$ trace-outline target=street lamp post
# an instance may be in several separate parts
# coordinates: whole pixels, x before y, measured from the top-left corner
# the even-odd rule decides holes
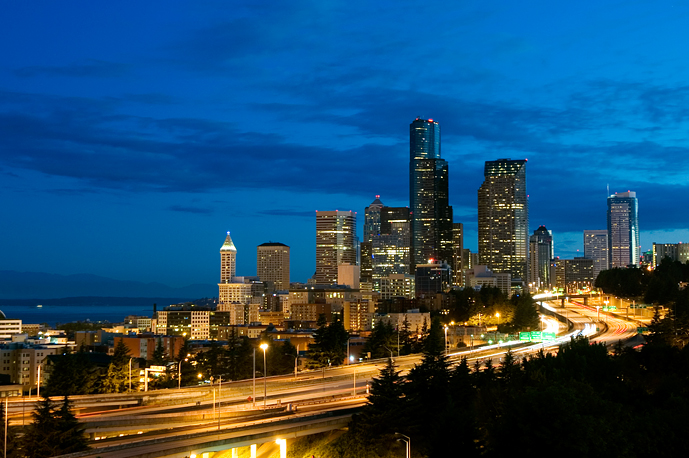
[[[295,382],[297,378],[298,359],[299,357],[299,348],[300,344],[297,344],[297,350],[295,358],[295,365],[294,370]]]
[[[37,391],[37,398],[41,397],[40,396],[41,375],[41,364],[39,364],[38,367],[38,372]],[[6,410],[5,415],[8,415],[7,411]]]
[[[395,435],[398,435],[402,437],[396,440],[400,441],[405,442],[406,446],[406,458],[410,458],[410,445],[411,441],[410,437],[407,436],[403,434],[399,433],[396,432]]]
[[[129,380],[128,393],[131,393],[132,377],[132,363],[133,357],[130,357],[129,364],[128,362],[129,370]]]
[[[266,409],[267,393],[267,374],[266,355],[266,351],[269,345],[265,343],[261,343],[260,347],[263,351],[264,355],[264,410]]]
[[[182,360],[180,360],[178,366],[178,389],[181,389],[181,368]]]
[[[447,355],[448,351],[448,347],[447,334],[448,328],[446,324],[444,327],[445,345],[445,355]]]
[[[253,350],[253,392],[252,405],[255,406],[256,392],[256,366],[255,347]]]

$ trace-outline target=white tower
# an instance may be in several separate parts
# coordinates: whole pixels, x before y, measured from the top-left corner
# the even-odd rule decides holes
[[[230,236],[230,232],[228,231],[225,241],[220,250],[221,262],[221,278],[220,283],[230,283],[236,275],[236,256],[237,250]]]

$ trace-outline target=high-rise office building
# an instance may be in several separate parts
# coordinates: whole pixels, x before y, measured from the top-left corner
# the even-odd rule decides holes
[[[367,207],[365,209],[364,237],[363,242],[371,242],[373,236],[380,234],[381,214],[381,209],[383,208],[383,204],[380,200],[380,195],[376,195],[375,200]]]
[[[616,193],[607,198],[608,205],[607,220],[608,224],[609,264],[611,268],[620,267],[626,267],[632,265],[639,266],[640,253],[638,211],[638,202],[635,192],[630,191],[622,193]]]
[[[321,284],[338,284],[338,266],[343,263],[356,264],[357,257],[355,245],[356,213],[351,211],[316,211],[316,263],[315,282]]]
[[[290,283],[290,247],[282,243],[267,242],[262,244],[257,247],[257,275],[262,282],[272,282],[274,290],[278,291],[289,289]]]
[[[379,234],[372,236],[372,274],[374,290],[380,291],[380,279],[393,274],[408,274],[410,269],[410,213],[408,207],[389,207],[383,206],[380,211],[380,225]]]
[[[464,238],[463,223],[453,223],[453,258],[452,262],[453,276],[453,286],[464,286],[463,261],[463,240]]]
[[[452,262],[453,253],[452,248],[452,208],[449,204],[448,163],[440,157],[440,125],[431,119],[427,120],[418,118],[410,124],[410,208],[412,215],[411,231],[412,241],[411,272],[415,272],[415,265],[426,264],[430,260]]]
[[[609,259],[608,232],[605,230],[584,230],[584,257],[593,260],[593,280],[594,282],[600,272],[609,269]]]
[[[228,230],[226,238],[220,250],[221,260],[221,276],[220,283],[230,283],[236,275],[236,258],[237,250],[230,236],[230,232]]]
[[[660,244],[654,242],[652,250],[652,267],[654,268],[661,264],[664,258],[668,258],[673,261],[679,261],[679,248],[680,244]]]
[[[547,288],[551,286],[552,282],[550,276],[550,264],[553,257],[553,240],[551,231],[547,230],[543,224],[529,237],[529,283],[536,288]]]
[[[478,191],[478,244],[479,264],[487,266],[496,273],[510,273],[513,282],[518,279],[524,282],[527,278],[528,232],[528,206],[526,190],[526,160],[499,159],[495,161],[486,161],[484,171],[485,180]]]

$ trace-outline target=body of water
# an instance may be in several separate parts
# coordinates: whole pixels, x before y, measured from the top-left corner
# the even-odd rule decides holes
[[[148,306],[126,305],[95,306],[45,305],[39,308],[35,306],[21,305],[2,305],[0,309],[8,319],[21,319],[24,324],[33,324],[48,323],[51,327],[58,323],[64,323],[89,320],[93,322],[100,321],[108,321],[112,323],[122,322],[126,316],[131,315],[152,316],[152,307]]]

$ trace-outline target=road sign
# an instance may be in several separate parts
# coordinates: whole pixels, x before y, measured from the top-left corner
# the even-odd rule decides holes
[[[542,339],[542,332],[540,331],[532,331],[530,336],[532,341],[541,341]]]
[[[519,340],[522,341],[530,341],[530,333],[528,332],[520,332],[519,335]]]
[[[166,369],[166,367],[164,366],[151,366],[148,368],[150,372],[164,372]]]
[[[556,336],[557,335],[553,332],[543,332],[542,335],[543,340],[555,340]]]
[[[646,327],[637,327],[637,333],[639,333],[639,334],[644,332],[648,332],[648,328]]]

